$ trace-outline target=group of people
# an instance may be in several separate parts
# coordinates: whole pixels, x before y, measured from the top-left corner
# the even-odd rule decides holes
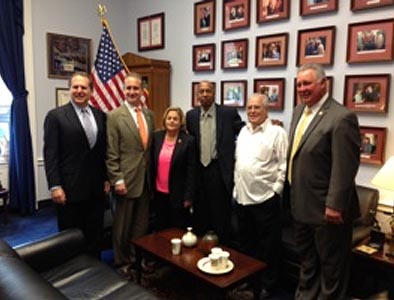
[[[268,96],[258,93],[252,94],[246,104],[247,124],[243,122],[236,108],[215,104],[215,86],[209,81],[200,82],[197,95],[200,105],[184,114],[180,108],[170,107],[163,113],[163,130],[155,131],[152,111],[141,106],[141,77],[135,73],[128,74],[124,83],[126,100],[122,106],[107,115],[88,105],[92,85],[87,73],[75,73],[70,80],[71,102],[49,112],[45,120],[44,149],[45,167],[52,198],[57,205],[59,230],[76,226],[84,231],[92,254],[97,255],[105,193],[111,189],[115,199],[113,234],[115,264],[125,272],[133,265],[135,257],[129,241],[147,233],[151,224],[153,230],[193,225],[197,234],[201,235],[212,229],[218,236],[221,244],[236,247],[241,251],[266,262],[268,267],[258,282],[259,299],[268,299],[277,282],[280,258],[281,227],[280,220],[282,201],[290,201],[295,227],[296,244],[301,258],[301,267],[296,299],[345,299],[351,246],[352,220],[360,214],[355,186],[355,176],[358,170],[360,150],[360,134],[356,115],[328,96],[326,74],[320,65],[309,64],[300,67],[297,74],[297,91],[303,102],[294,109],[288,137],[283,127],[273,124],[268,115]]]

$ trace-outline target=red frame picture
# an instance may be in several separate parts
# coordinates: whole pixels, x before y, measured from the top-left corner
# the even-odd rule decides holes
[[[352,11],[355,11],[369,9],[387,6],[391,6],[394,5],[394,0],[379,0],[375,1],[367,0],[351,0],[350,7]]]
[[[194,4],[194,34],[199,35],[210,34],[215,32],[216,18],[216,9],[215,0],[207,0],[199,2]]]
[[[214,71],[215,69],[215,55],[216,45],[212,43],[208,44],[194,45],[193,48],[193,71],[197,72],[206,71]]]
[[[248,39],[237,39],[239,40],[234,40],[222,41],[221,46],[221,54],[222,58],[221,63],[221,69],[246,69],[248,65]]]
[[[390,87],[391,75],[389,74],[372,74],[368,75],[345,75],[345,87],[344,92],[345,106],[352,110],[357,112],[376,113],[385,113],[388,111],[388,107]]]
[[[223,31],[227,31],[241,28],[245,28],[250,26],[250,0],[223,0],[223,11],[222,15],[223,25]]]
[[[257,68],[274,67],[287,66],[288,48],[288,33],[281,33],[278,34],[259,36],[256,37],[256,50],[255,65]]]
[[[349,64],[356,63],[371,62],[392,61],[394,57],[394,48],[393,44],[394,32],[394,18],[390,19],[378,20],[367,22],[349,24],[348,27],[347,56],[347,61]]]
[[[285,78],[255,78],[254,81],[254,92],[264,94],[268,97],[268,106],[270,110],[281,111],[284,109],[285,89]]]
[[[334,56],[335,34],[336,30],[335,26],[329,26],[325,27],[311,29],[299,30],[298,33],[297,65],[297,66],[302,65],[308,63],[315,63],[325,65],[332,65],[334,60]]]
[[[247,99],[247,80],[231,80],[227,81],[221,81],[221,104],[225,106],[229,106],[234,107],[241,108],[245,107]]]
[[[360,126],[360,130],[361,140],[362,141],[360,149],[360,162],[377,165],[383,165],[384,161],[385,148],[386,142],[386,136],[387,132],[386,128],[380,127],[374,127]]]
[[[192,82],[192,87],[191,106],[194,107],[199,107],[200,105],[199,101],[198,100],[198,87],[200,82],[198,81],[196,82]],[[215,92],[216,90],[216,82],[210,82],[213,84],[214,90]]]
[[[320,14],[325,13],[334,12],[338,10],[338,0],[326,0],[320,1],[316,3],[311,3],[311,1],[309,0],[300,0],[300,15],[302,16],[306,16]]]
[[[290,0],[257,0],[256,17],[256,21],[258,24],[276,21],[280,20],[289,19],[290,15]]]

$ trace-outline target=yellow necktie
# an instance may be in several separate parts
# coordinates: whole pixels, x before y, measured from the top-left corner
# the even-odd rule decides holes
[[[147,131],[144,120],[143,119],[142,112],[141,108],[137,108],[135,109],[137,116],[137,121],[139,133],[144,149],[147,149],[148,141],[148,136]]]
[[[304,111],[298,126],[297,127],[293,141],[289,163],[288,170],[288,180],[291,185],[291,178],[292,170],[293,158],[297,149],[298,149],[299,145],[304,133],[308,123],[309,118],[312,112],[312,111],[309,107],[305,107]]]

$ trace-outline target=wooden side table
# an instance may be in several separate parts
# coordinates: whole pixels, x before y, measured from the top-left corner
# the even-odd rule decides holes
[[[0,192],[0,199],[4,200],[3,201],[3,205],[4,213],[3,223],[6,224],[8,223],[8,209],[9,191],[6,189],[1,189]]]
[[[394,299],[394,285],[392,284],[394,281],[394,257],[386,254],[392,251],[393,243],[392,241],[386,238],[385,242],[381,250],[369,255],[361,252],[356,249],[357,247],[354,248],[352,252],[353,256],[353,266],[355,267],[353,270],[353,276],[357,277],[362,275],[367,276],[369,281],[375,281],[373,286],[384,286],[388,291],[389,299]],[[358,280],[357,280],[356,284],[359,287],[363,287],[363,282]],[[357,245],[368,244],[368,238]]]

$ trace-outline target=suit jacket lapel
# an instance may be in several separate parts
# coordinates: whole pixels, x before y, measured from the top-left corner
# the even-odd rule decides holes
[[[219,139],[220,139],[223,127],[223,122],[221,122],[223,113],[219,105],[215,104],[216,108],[216,132],[217,148],[220,143]]]
[[[324,117],[330,105],[331,101],[331,99],[328,99],[322,106],[316,114],[310,123],[308,127],[304,133],[300,142],[298,150],[299,149],[300,149],[305,142],[316,127],[319,123]]]
[[[141,140],[137,126],[130,112],[124,103],[121,108],[121,113],[120,117],[123,122],[125,126],[135,137],[137,139],[142,143]]]
[[[175,145],[174,150],[171,161],[171,166],[173,166],[179,155],[184,144],[184,137],[185,135],[181,130],[178,135],[178,137],[176,141],[175,140]]]

